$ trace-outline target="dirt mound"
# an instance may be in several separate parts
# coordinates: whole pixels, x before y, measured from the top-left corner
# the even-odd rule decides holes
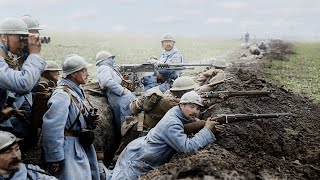
[[[269,49],[267,55],[266,53],[266,57],[269,59],[276,60],[288,60],[289,56],[287,55],[294,54],[295,52],[294,46],[292,43],[285,41],[284,41],[277,39],[273,39],[275,40],[270,40],[268,43]]]
[[[232,97],[221,103],[213,105],[204,115],[206,117],[214,116],[221,113],[278,113],[283,112],[294,113],[296,116],[267,119],[259,119],[228,124],[226,131],[218,136],[218,140],[214,143],[209,145],[203,150],[190,154],[177,154],[167,163],[153,170],[140,179],[320,179],[320,135],[319,133],[320,125],[319,121],[320,117],[319,113],[320,109],[318,105],[312,103],[312,101],[287,91],[283,87],[269,83],[267,79],[263,77],[261,71],[254,69],[242,68],[234,68],[229,70],[234,77],[234,79],[220,86],[220,90],[258,90],[267,89],[272,90],[273,97]]]

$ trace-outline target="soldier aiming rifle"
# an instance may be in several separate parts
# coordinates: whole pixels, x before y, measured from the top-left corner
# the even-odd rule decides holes
[[[239,121],[248,120],[258,119],[267,118],[278,118],[282,116],[293,116],[293,114],[291,113],[271,113],[269,114],[221,114],[216,116],[218,117],[213,117],[209,120],[218,122],[222,124],[226,124],[235,122]],[[184,132],[187,134],[197,133],[199,131],[203,128],[206,122],[207,121],[200,120],[195,122],[187,124],[184,125]]]

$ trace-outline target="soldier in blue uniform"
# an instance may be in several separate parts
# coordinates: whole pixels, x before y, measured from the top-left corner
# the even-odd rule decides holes
[[[84,58],[73,53],[72,55],[67,56],[62,65],[63,77],[48,102],[48,110],[44,115],[42,129],[42,143],[44,150],[45,160],[48,165],[48,171],[54,175],[59,179],[64,180],[88,180],[92,179],[96,180],[100,179],[97,156],[93,144],[94,136],[91,126],[97,123],[98,117],[95,119],[90,119],[89,110],[84,104],[85,96],[84,92],[80,85],[86,83],[88,76],[88,64]]]
[[[21,153],[20,151],[18,141],[21,139],[16,138],[13,134],[4,131],[0,131],[0,180],[5,180],[9,179],[16,180],[31,180],[35,179],[50,180],[56,180],[55,176],[51,176],[43,170],[36,166],[28,164],[21,163]]]

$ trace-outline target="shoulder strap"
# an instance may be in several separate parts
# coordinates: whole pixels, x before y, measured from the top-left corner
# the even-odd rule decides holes
[[[78,121],[80,122],[80,119],[79,119],[82,109],[83,111],[82,107],[79,102],[70,91],[70,88],[66,85],[62,85],[64,86],[58,86],[57,89],[62,89],[66,92],[67,92],[72,102],[75,103],[75,104],[79,110],[79,111],[75,120],[69,129],[69,130],[73,128]]]

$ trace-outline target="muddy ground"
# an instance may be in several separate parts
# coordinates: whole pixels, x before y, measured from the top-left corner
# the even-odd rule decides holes
[[[239,63],[238,59],[234,59],[235,62],[233,67],[229,69],[229,75],[235,77],[230,81],[226,82],[219,87],[220,90],[258,90],[267,89],[272,91],[272,97],[231,97],[221,103],[213,105],[204,115],[204,117],[213,117],[217,114],[242,113],[275,113],[286,112],[295,114],[291,117],[285,117],[237,122],[227,125],[226,131],[218,136],[218,140],[198,152],[189,154],[177,154],[167,163],[153,170],[140,179],[320,179],[320,130],[319,116],[320,109],[318,104],[314,104],[312,100],[293,93],[289,91],[269,78],[264,72],[266,57],[256,63]]]

